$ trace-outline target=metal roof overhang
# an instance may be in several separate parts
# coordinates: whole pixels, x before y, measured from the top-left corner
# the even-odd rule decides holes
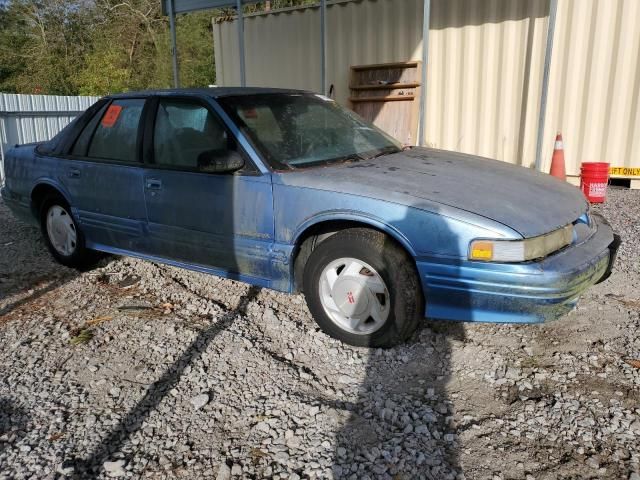
[[[237,7],[237,0],[173,0],[173,12],[177,14],[190,12],[209,9],[229,7]],[[171,7],[171,0],[164,0],[162,4],[162,11],[164,15],[169,15]],[[246,4],[258,3],[262,0],[242,0],[241,3]]]

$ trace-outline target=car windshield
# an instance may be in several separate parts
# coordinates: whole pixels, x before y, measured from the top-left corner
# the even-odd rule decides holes
[[[225,110],[249,138],[262,156],[276,169],[297,169],[337,162],[365,160],[384,154],[397,152],[402,149],[398,142],[376,127],[363,120],[354,113],[341,107],[335,102],[321,95],[307,94],[284,94],[278,93],[222,97],[218,100]]]

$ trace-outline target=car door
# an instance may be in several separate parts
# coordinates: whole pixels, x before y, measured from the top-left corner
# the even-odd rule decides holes
[[[145,98],[124,98],[113,100],[104,105],[82,130],[64,159],[62,181],[71,198],[72,208],[81,226],[89,247],[138,251],[144,249],[144,227],[146,223],[146,216],[143,186],[143,170],[140,157],[142,133],[140,126]]]
[[[270,175],[262,175],[255,167],[210,105],[197,98],[160,97],[154,100],[154,108],[148,112],[147,121],[152,128],[146,128],[144,186],[150,246],[153,254],[172,260],[211,268],[221,275],[267,286],[271,275],[270,256],[273,239],[273,207]],[[213,173],[202,162],[203,155],[221,158],[232,152],[241,153],[246,165],[238,171],[225,173]]]

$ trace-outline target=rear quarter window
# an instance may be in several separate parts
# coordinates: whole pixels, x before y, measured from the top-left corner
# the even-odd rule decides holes
[[[93,117],[84,128],[76,140],[71,152],[74,156],[86,156],[90,141],[98,123],[104,114],[108,105],[106,103]]]
[[[82,128],[78,126],[86,124],[91,118],[95,117],[96,112],[100,110],[108,101],[104,99],[100,99],[85,111],[76,117],[63,128],[51,139],[38,145],[37,149],[37,153],[42,154],[56,154],[61,153],[63,149],[67,149],[68,141],[73,142],[78,135],[77,129]]]

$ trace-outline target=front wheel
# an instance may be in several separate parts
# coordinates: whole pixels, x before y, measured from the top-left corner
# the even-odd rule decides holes
[[[413,261],[402,248],[386,235],[374,230],[358,228],[341,231],[321,243],[311,254],[305,267],[303,284],[308,306],[317,323],[325,333],[348,344],[356,346],[388,347],[404,341],[413,334],[423,313],[423,297]]]

